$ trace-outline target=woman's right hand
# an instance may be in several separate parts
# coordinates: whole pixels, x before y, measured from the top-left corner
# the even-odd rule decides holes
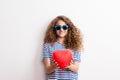
[[[58,66],[58,65],[52,58],[52,63],[50,64],[57,68]]]
[[[52,62],[52,64],[50,58],[46,58],[45,60],[44,58],[44,62],[47,74],[49,74],[55,71],[56,67],[57,69],[57,64],[54,63],[56,62]]]

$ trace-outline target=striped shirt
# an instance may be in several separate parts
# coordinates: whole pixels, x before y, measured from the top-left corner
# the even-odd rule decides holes
[[[58,68],[56,68],[54,72],[50,74],[46,74],[46,80],[77,80],[78,78],[78,73],[76,72],[72,72],[72,71],[68,69],[62,70]],[[50,58],[51,59],[53,51],[58,50],[62,50],[66,49],[64,45],[58,42],[55,42],[52,46],[49,44],[48,43],[44,44],[43,49],[43,59],[48,58]],[[81,62],[80,53],[79,53],[76,51],[71,50],[72,52],[74,62],[75,61]]]

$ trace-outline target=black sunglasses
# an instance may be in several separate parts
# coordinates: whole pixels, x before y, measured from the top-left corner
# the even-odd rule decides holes
[[[64,30],[68,30],[69,28],[69,26],[67,25],[59,26],[61,25],[58,25],[54,26],[54,28],[55,30],[59,30],[63,29]]]

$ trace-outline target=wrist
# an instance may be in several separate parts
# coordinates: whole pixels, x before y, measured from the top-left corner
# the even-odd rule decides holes
[[[52,67],[57,68],[57,66],[54,62],[52,65]]]
[[[71,63],[70,65],[66,67],[68,68],[69,70],[72,64]]]
[[[73,61],[71,61],[70,65],[67,66],[68,69],[70,69],[70,68],[73,63]]]

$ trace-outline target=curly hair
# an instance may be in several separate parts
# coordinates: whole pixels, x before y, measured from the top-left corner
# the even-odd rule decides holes
[[[77,51],[81,51],[81,50],[83,47],[83,41],[82,36],[80,31],[81,30],[77,28],[71,21],[68,17],[61,15],[62,16],[57,16],[56,18],[51,21],[47,28],[47,29],[44,40],[44,44],[47,43],[51,43],[49,44],[53,45],[53,43],[57,41],[57,35],[55,29],[53,27],[57,24],[58,20],[61,20],[65,22],[70,28],[69,27],[68,32],[65,38],[64,43],[66,48],[69,49]]]

